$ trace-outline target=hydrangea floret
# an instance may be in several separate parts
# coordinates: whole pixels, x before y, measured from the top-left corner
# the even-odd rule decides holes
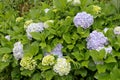
[[[48,56],[44,56],[42,60],[42,65],[45,66],[49,66],[50,64],[50,66],[54,64],[55,62],[55,57],[52,55],[46,55]]]
[[[23,44],[19,41],[20,42],[16,42],[14,45],[13,51],[13,55],[17,61],[18,60],[21,59],[23,56],[24,51],[23,50]]]
[[[48,28],[50,25],[54,23],[54,20],[48,20],[44,22],[44,28]]]
[[[34,70],[37,64],[35,60],[33,59],[31,58],[33,57],[23,57],[20,62],[20,65],[24,68],[30,70]]]
[[[114,34],[119,35],[120,33],[120,26],[118,26],[114,28]]]
[[[106,47],[100,47],[95,50],[99,51],[103,49],[105,50],[106,54],[109,53],[111,54],[112,52],[112,47],[110,46]]]
[[[57,62],[56,63],[53,67],[53,70],[61,76],[68,75],[71,69],[71,66],[69,62],[66,62],[68,61],[64,58],[57,58]]]
[[[40,23],[32,23],[29,25],[28,26],[26,30],[27,35],[28,39],[32,40],[30,39],[32,39],[32,35],[29,33],[34,32],[42,32],[44,29],[44,25],[41,21]]]
[[[6,39],[9,41],[10,41],[10,35],[6,35],[5,38]]]
[[[107,36],[106,38],[102,32],[99,32],[95,30],[91,33],[90,33],[89,37],[86,39],[87,43],[87,48],[91,50],[95,50],[99,48],[100,47],[105,47],[103,46],[108,44],[108,41]]]
[[[81,27],[85,29],[89,28],[92,24],[93,24],[94,20],[92,15],[85,12],[79,12],[81,13],[76,13],[78,14],[74,17],[73,21],[75,26],[78,27],[80,26]]]

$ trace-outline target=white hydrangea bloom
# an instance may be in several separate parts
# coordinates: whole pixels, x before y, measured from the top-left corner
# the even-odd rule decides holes
[[[67,62],[65,58],[59,58],[58,57],[57,62],[53,67],[53,70],[61,76],[65,75],[69,75],[67,74],[70,72],[71,68],[71,66],[69,62]]]
[[[49,26],[49,25],[54,23],[54,20],[46,20],[48,21],[44,22],[44,28],[48,28]]]
[[[114,28],[114,34],[119,35],[120,33],[120,26],[118,26]]]
[[[78,14],[74,17],[73,21],[75,26],[78,27],[80,26],[81,27],[85,29],[90,27],[93,23],[94,21],[93,16],[85,12],[80,12],[82,13],[76,13]]]
[[[47,8],[45,9],[44,10],[45,14],[46,13],[51,9]]]
[[[10,41],[10,35],[6,35],[5,38],[6,39],[9,41]]]
[[[26,30],[28,39],[32,39],[32,35],[29,33],[34,32],[42,32],[44,29],[44,25],[41,21],[40,23],[32,23],[29,25],[28,26]]]
[[[21,59],[23,56],[23,52],[24,54],[23,49],[23,44],[22,46],[21,42],[16,42],[14,45],[13,51],[13,55],[17,61],[18,60]]]
[[[100,47],[105,47],[103,46],[108,44],[108,40],[107,37],[105,37],[103,33],[99,32],[97,32],[96,30],[91,33],[90,34],[88,38],[86,39],[87,43],[87,48],[90,49],[95,50],[99,48]]]

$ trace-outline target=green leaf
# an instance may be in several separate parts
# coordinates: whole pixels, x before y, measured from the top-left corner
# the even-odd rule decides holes
[[[41,80],[42,78],[41,73],[36,73],[32,76],[31,80]]]
[[[119,69],[115,66],[110,74],[111,80],[119,80],[120,79],[120,75],[119,77],[120,73],[120,69]]]
[[[41,76],[42,75],[46,80],[52,80],[52,78],[57,74],[52,70],[47,70],[49,71],[42,72]]]
[[[9,64],[9,62],[3,63],[5,62],[0,62],[0,72],[2,72]]]
[[[81,34],[82,31],[83,33],[83,29],[80,27],[77,28],[77,33]]]
[[[74,45],[68,45],[67,48],[69,49],[73,49]]]
[[[98,73],[104,73],[106,70],[107,66],[105,65],[98,64],[96,67],[98,71]]]
[[[64,35],[63,33],[63,39],[67,42],[65,43],[69,43],[68,44],[72,42],[71,39],[70,34],[69,33],[65,33]]]
[[[73,52],[72,55],[79,61],[84,60],[84,55],[81,53],[77,51],[75,52]]]
[[[33,56],[37,54],[39,50],[39,43],[38,42],[34,42],[27,48],[29,49],[25,50],[25,52],[24,56]]]
[[[81,64],[81,65],[86,67],[87,69],[88,67],[89,61],[83,61]]]
[[[63,10],[66,6],[67,0],[53,0],[53,5],[58,9]]]
[[[93,70],[91,71],[95,71],[96,70],[96,66],[94,62],[91,60],[89,60],[88,69]]]
[[[87,70],[83,68],[81,68],[80,71],[81,76],[84,77],[87,75]]]
[[[42,63],[40,63],[36,66],[39,67],[37,68],[43,71],[49,70],[51,67],[52,66],[43,66]]]
[[[13,51],[11,49],[6,47],[2,47],[1,49],[0,47],[0,54],[7,53],[9,53]]]
[[[16,68],[12,69],[11,76],[12,76],[12,80],[20,80],[21,75],[20,72],[19,68],[18,67],[14,67]]]
[[[39,54],[33,58],[35,59],[33,60],[42,60],[43,56],[41,53]]]
[[[41,40],[41,34],[38,32],[31,32],[32,37],[37,40]]]
[[[31,76],[34,71],[32,70],[27,70],[25,69],[21,71],[21,75],[26,76]]]
[[[97,73],[95,74],[95,78],[98,80],[112,80],[110,78],[110,74],[107,72],[103,73]]]
[[[46,43],[45,42],[41,42],[40,45],[42,49],[46,47]]]
[[[114,57],[110,56],[104,61],[107,63],[117,62],[116,61],[116,59]]]

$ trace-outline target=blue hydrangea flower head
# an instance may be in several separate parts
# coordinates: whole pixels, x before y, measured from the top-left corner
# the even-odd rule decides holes
[[[90,27],[93,23],[94,21],[93,16],[85,12],[80,12],[82,13],[76,13],[78,14],[74,17],[73,21],[75,26],[78,27],[80,26],[81,27],[85,29]]]
[[[87,43],[87,48],[91,50],[95,50],[99,48],[100,47],[105,47],[103,46],[108,44],[108,41],[107,36],[106,38],[102,32],[97,32],[96,30],[91,33],[90,34],[88,38],[86,39]]]

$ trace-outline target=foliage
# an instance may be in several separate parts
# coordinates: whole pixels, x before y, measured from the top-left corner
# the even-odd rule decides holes
[[[80,4],[76,5],[72,3],[73,0],[69,2],[66,1],[68,0],[0,0],[0,80],[96,80],[94,79],[102,80],[119,80],[120,78],[120,52],[119,54],[120,48],[120,35],[115,35],[113,30],[116,26],[120,26],[120,1],[118,0],[81,0]],[[70,63],[71,67],[71,69],[68,75],[61,76],[53,71],[53,66],[51,65],[42,65],[42,59],[44,58],[45,54],[46,53],[50,53],[59,42],[63,46],[62,51],[64,58]],[[110,54],[105,52],[105,50],[103,49],[99,51],[93,50],[88,50],[86,44],[87,44],[86,40],[90,33],[95,30],[102,32],[108,39],[108,45],[112,46],[112,53]],[[88,13],[92,15],[94,18],[94,22],[92,26],[89,27],[91,28],[84,29],[80,27],[75,27],[73,20],[75,16],[78,12],[83,12],[83,11]],[[53,23],[50,23],[48,28],[43,28],[45,29],[41,32],[31,32],[32,38],[31,40],[28,39],[25,26],[26,21],[28,21],[28,25],[33,22],[36,23],[42,22],[44,23],[49,20],[53,20]],[[14,43],[18,42],[20,40],[23,45],[24,55],[22,59],[19,60],[16,60],[13,55],[13,51]],[[25,63],[23,59],[28,57],[31,59],[26,61],[31,62],[31,64],[29,63]],[[26,64],[26,66],[30,68],[29,64],[30,65],[31,65],[35,67],[31,69],[29,69],[22,67]],[[5,36],[10,35],[10,40],[6,40]],[[107,32],[104,32],[104,28],[109,28]],[[94,9],[96,6],[100,7],[101,8]],[[48,12],[45,12],[45,9],[49,9]],[[22,60],[24,64],[20,65],[21,61]],[[33,63],[32,65],[32,61],[35,62],[35,66]],[[59,57],[55,56],[55,60]],[[31,22],[29,21],[32,20]]]

